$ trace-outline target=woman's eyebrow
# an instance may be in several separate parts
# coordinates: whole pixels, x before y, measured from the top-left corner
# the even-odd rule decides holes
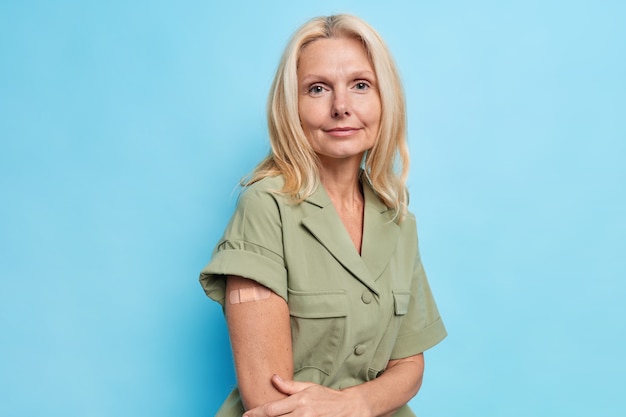
[[[360,79],[377,80],[374,72],[367,70],[358,70],[356,71],[347,73],[346,78],[350,80]],[[322,75],[312,74],[308,74],[303,76],[300,82],[304,84],[312,82],[323,82],[328,81],[329,77]]]
[[[362,70],[360,71],[356,71],[351,74],[351,78],[356,79],[361,78],[372,79],[376,79],[376,76],[374,72],[367,70]]]

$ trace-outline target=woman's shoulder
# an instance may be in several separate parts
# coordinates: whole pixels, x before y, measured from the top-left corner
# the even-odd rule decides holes
[[[275,190],[280,191],[284,184],[284,178],[282,174],[274,176],[269,176],[261,179],[245,187],[244,188],[244,192],[251,190],[270,192]]]
[[[280,192],[283,188],[284,182],[282,175],[276,175],[278,176],[266,177],[242,188],[239,198],[239,205],[245,205],[274,204],[279,203],[284,199]]]
[[[417,223],[415,215],[410,211],[407,210],[403,219],[399,224],[400,229],[402,234],[406,238],[413,240],[417,238]]]
[[[407,222],[411,225],[415,225],[416,221],[416,218],[413,212],[409,209],[407,209],[405,216],[404,221],[409,221]]]

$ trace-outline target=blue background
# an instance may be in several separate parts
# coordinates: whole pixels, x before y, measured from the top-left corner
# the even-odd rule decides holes
[[[268,152],[263,105],[283,46],[294,29],[313,15],[352,12],[369,21],[385,37],[403,75],[408,101],[412,170],[410,179],[411,207],[418,217],[423,258],[450,337],[428,353],[424,387],[411,404],[419,416],[616,416],[625,411],[626,247],[626,3],[618,1],[317,1],[299,5],[285,1],[55,1],[3,1],[0,5],[0,393],[0,416],[212,416],[235,382],[225,326],[219,306],[206,299],[196,279],[234,208],[237,182]]]

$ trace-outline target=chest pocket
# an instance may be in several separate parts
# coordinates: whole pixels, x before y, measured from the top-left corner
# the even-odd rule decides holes
[[[342,290],[317,292],[294,291],[289,289],[288,301],[290,315],[294,362],[294,373],[306,368],[316,368],[325,374],[330,375],[344,337],[348,307],[347,294]]]
[[[394,312],[396,316],[402,316],[407,314],[410,302],[411,295],[410,291],[402,290],[393,290],[394,306]]]

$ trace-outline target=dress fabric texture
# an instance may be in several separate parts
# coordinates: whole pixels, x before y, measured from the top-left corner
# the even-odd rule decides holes
[[[415,218],[411,213],[398,225],[393,219],[393,211],[387,208],[364,180],[363,187],[365,205],[361,255],[359,255],[329,197],[321,184],[309,198],[298,204],[290,203],[287,198],[275,192],[283,187],[282,175],[264,179],[243,190],[236,210],[214,251],[211,261],[201,272],[200,281],[208,297],[225,305],[225,275],[237,275],[257,281],[284,299],[289,307],[292,337],[295,380],[313,382],[335,389],[342,389],[372,380],[382,373],[390,359],[398,359],[421,353],[441,341],[447,334],[432,295],[419,254]],[[218,411],[217,417],[240,417],[244,410],[236,387]],[[415,416],[407,405],[393,414],[398,417]]]

